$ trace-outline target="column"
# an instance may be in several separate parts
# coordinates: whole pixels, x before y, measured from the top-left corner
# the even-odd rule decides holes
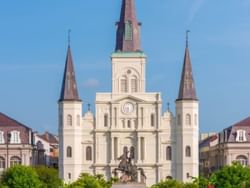
[[[115,137],[111,136],[111,163],[114,163],[114,138]]]

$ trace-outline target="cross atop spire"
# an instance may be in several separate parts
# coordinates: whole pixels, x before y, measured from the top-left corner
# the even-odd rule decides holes
[[[70,35],[71,33],[71,29],[69,29],[68,32],[68,46],[70,46],[71,40],[71,35]]]
[[[66,60],[64,74],[62,85],[60,98],[59,101],[81,101],[79,97],[78,92],[77,85],[75,77],[75,73],[73,64],[73,60],[71,52],[70,43],[68,44],[67,55]],[[68,41],[70,42],[70,40]]]
[[[187,30],[186,33],[186,48],[188,48],[189,41],[189,37],[188,39],[190,30]]]
[[[122,0],[122,5],[120,17],[120,21],[117,24],[116,42],[116,46],[115,51],[128,52],[134,52],[139,51],[141,50],[140,45],[140,26],[141,24],[137,22],[136,16],[135,5],[134,0]]]
[[[188,33],[191,32],[187,30],[186,35],[186,46],[184,60],[183,66],[181,79],[179,91],[179,95],[177,100],[197,100],[195,85],[192,72],[192,68],[189,51],[188,44]]]

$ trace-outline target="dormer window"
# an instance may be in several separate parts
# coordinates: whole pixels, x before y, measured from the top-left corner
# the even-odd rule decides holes
[[[125,40],[132,40],[133,36],[133,31],[132,22],[131,21],[127,21],[126,23],[125,21]]]
[[[247,141],[246,138],[246,131],[244,130],[237,130],[236,139],[237,142],[243,142]]]
[[[11,134],[10,143],[17,144],[21,143],[20,136],[20,132],[16,131],[12,131]]]
[[[4,132],[0,131],[0,144],[4,144],[5,140],[4,142]]]

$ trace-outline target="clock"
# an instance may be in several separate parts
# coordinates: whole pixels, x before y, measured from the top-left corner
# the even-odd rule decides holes
[[[125,103],[122,108],[122,111],[127,114],[132,113],[134,110],[134,105],[132,103],[128,102],[129,103]]]

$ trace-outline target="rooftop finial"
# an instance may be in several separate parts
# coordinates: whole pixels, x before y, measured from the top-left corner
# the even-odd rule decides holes
[[[88,111],[90,111],[90,106],[91,106],[89,102],[88,104]]]
[[[68,32],[68,45],[70,46],[71,39],[70,35],[71,33],[71,29],[69,29]]]
[[[189,37],[188,35],[190,31],[191,30],[186,30],[186,46],[188,49],[189,40],[188,36]]]
[[[167,105],[167,109],[169,113],[170,111],[170,103],[168,101]]]

